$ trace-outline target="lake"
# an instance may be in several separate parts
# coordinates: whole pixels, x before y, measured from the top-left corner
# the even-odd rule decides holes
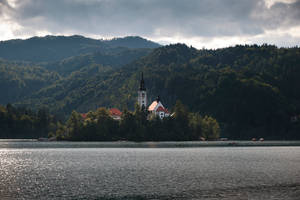
[[[143,143],[118,142],[114,143],[88,142],[48,142],[4,140],[0,140],[0,199],[145,199],[231,199],[270,199],[299,200],[300,194],[300,147],[295,145],[289,147],[285,142],[283,146],[218,146],[217,143],[211,146],[203,146],[201,142],[160,143],[155,142]]]

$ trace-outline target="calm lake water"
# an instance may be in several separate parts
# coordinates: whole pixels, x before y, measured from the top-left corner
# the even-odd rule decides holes
[[[300,200],[300,147],[295,146],[267,147],[195,147],[197,143],[171,143],[148,143],[144,144],[126,143],[97,143],[47,142],[0,140],[0,199],[144,199],[231,199],[269,199]],[[169,148],[163,148],[165,144]]]

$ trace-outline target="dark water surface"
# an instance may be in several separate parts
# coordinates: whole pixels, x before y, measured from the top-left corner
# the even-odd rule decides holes
[[[144,199],[249,199],[269,199],[300,200],[300,147],[295,146],[267,147],[191,147],[187,144],[181,143],[175,143],[186,148],[172,147],[167,142],[167,148],[162,148],[164,143],[147,143],[146,146],[160,148],[146,148],[141,144],[136,144],[138,148],[133,148],[135,143],[116,143],[116,147],[111,143],[76,143],[64,142],[44,143],[32,141],[20,141],[0,140],[0,199]]]

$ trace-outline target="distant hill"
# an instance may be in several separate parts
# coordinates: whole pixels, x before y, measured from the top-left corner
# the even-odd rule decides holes
[[[144,39],[140,37],[132,37],[118,38],[111,40],[98,40],[84,37],[77,35],[72,36],[55,36],[35,37],[24,40],[19,39],[15,40],[1,41],[0,44],[0,58],[8,60],[20,61],[39,62],[52,62],[61,60],[69,57],[96,52],[106,53],[116,51],[117,47],[132,48],[155,48],[160,46],[160,45],[151,41]]]
[[[104,40],[104,43],[112,47],[119,47],[136,48],[157,48],[162,46],[157,43],[153,42],[149,40],[147,40],[138,36],[126,36],[128,37],[120,38],[115,38],[111,40]]]

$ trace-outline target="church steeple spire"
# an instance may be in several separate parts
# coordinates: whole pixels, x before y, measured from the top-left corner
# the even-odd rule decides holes
[[[138,102],[139,106],[143,109],[141,110],[145,110],[147,105],[147,95],[145,85],[143,74],[142,72],[141,77],[140,84],[138,94]]]
[[[142,91],[146,91],[144,80],[143,76],[143,72],[142,71],[141,77],[140,86],[139,90]]]

